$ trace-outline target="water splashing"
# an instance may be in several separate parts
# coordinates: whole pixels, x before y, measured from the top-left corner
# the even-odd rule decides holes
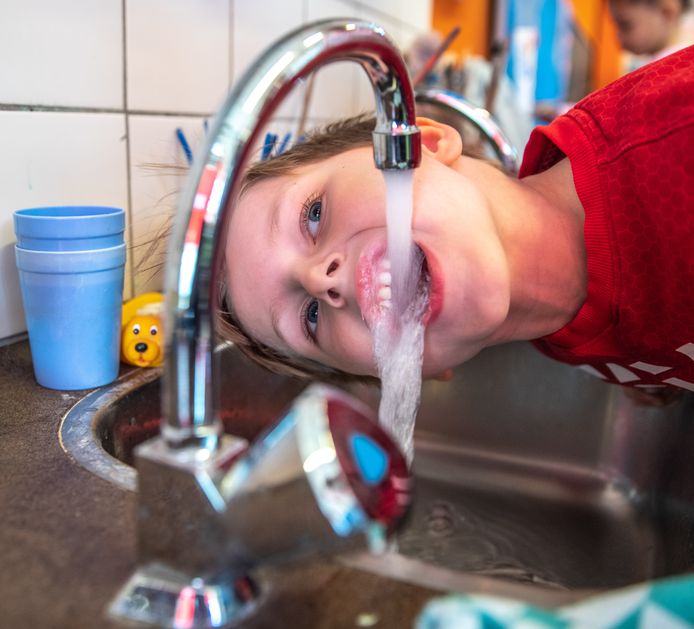
[[[424,338],[423,318],[428,304],[428,284],[419,282],[422,273],[423,255],[411,239],[413,170],[384,171],[386,186],[386,212],[388,236],[388,258],[391,264],[392,308],[383,310],[374,328],[374,351],[382,386],[379,414],[379,421],[390,433],[400,446],[408,462],[413,462],[413,430],[421,392],[421,373]]]

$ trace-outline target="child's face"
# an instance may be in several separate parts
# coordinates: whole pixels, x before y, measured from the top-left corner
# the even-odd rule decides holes
[[[230,299],[242,327],[256,340],[289,354],[302,356],[351,373],[375,375],[371,327],[379,306],[374,304],[380,263],[386,251],[385,190],[382,173],[374,167],[371,147],[354,149],[312,165],[302,166],[295,174],[259,182],[249,189],[232,210],[226,253]],[[424,377],[433,376],[478,352],[480,339],[487,336],[507,307],[502,291],[496,290],[505,277],[503,257],[484,198],[456,166],[426,151],[421,167],[415,171],[413,238],[425,255],[431,277],[429,317],[425,334]]]
[[[654,54],[666,47],[674,25],[671,12],[658,4],[650,5],[645,2],[633,2],[622,0],[613,0],[610,4],[610,9],[617,28],[617,33],[621,46],[626,50],[635,54]]]

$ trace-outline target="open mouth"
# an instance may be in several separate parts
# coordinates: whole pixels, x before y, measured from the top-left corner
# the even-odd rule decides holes
[[[410,267],[408,274],[402,279],[403,283],[400,289],[405,297],[406,303],[401,304],[399,308],[401,312],[408,312],[417,319],[427,322],[429,311],[429,298],[431,283],[431,277],[426,257],[422,249],[415,243]]]
[[[430,321],[431,317],[430,296],[431,298],[431,273],[430,275],[427,259],[422,250],[417,246],[418,251],[421,256],[421,261],[417,287],[416,290],[417,300],[420,295],[426,295],[426,309],[423,316],[423,320],[425,325]]]
[[[443,277],[436,257],[428,250],[419,244],[415,244],[421,253],[423,260],[420,275],[420,288],[425,284],[428,295],[428,306],[423,320],[426,326],[432,324],[438,317],[442,309],[443,295]]]
[[[393,308],[392,273],[384,245],[369,251],[361,258],[357,267],[357,300],[364,320],[371,329],[385,311]],[[428,254],[416,243],[415,265],[416,271],[412,271],[403,289],[404,294],[414,296],[410,303],[420,312],[418,316],[426,325],[432,322],[440,310],[440,298],[432,300],[433,287],[437,285],[432,276]],[[416,279],[416,286],[411,285]]]

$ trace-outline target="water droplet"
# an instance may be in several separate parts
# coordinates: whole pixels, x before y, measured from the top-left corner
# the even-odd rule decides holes
[[[358,627],[372,627],[376,625],[379,621],[379,617],[375,613],[369,612],[365,612],[358,615],[355,620],[355,625]]]

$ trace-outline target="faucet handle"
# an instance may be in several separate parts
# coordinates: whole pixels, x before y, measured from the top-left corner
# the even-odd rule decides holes
[[[256,565],[284,561],[319,552],[343,550],[366,538],[367,545],[374,553],[385,550],[387,540],[407,513],[411,500],[411,481],[405,458],[387,434],[378,425],[370,409],[361,402],[339,389],[323,385],[310,385],[295,401],[277,425],[253,443],[247,452],[232,468],[222,483],[222,491],[227,503],[227,534],[232,543],[232,562],[250,569]]]
[[[112,616],[162,626],[185,626],[205,628],[228,626],[250,613],[259,590],[249,575],[256,566],[284,562],[319,553],[342,552],[367,545],[372,551],[384,551],[388,539],[407,512],[411,498],[411,482],[405,458],[378,424],[369,407],[337,388],[312,384],[297,398],[276,426],[249,445],[245,440],[224,436],[220,447],[209,457],[191,455],[202,450],[174,451],[161,439],[150,440],[137,449],[141,517],[149,524],[140,533],[140,553],[144,561],[113,602],[109,611]]]
[[[372,550],[379,550],[379,529],[384,539],[395,530],[407,511],[411,502],[411,479],[405,458],[393,441],[378,424],[375,416],[369,407],[340,389],[323,385],[311,385],[295,403],[301,414],[297,421],[299,448],[304,459],[303,467],[316,496],[320,508],[338,534],[348,534],[360,525],[364,526]],[[327,465],[315,466],[312,461],[323,459]],[[341,498],[333,495],[338,488],[344,494]]]

